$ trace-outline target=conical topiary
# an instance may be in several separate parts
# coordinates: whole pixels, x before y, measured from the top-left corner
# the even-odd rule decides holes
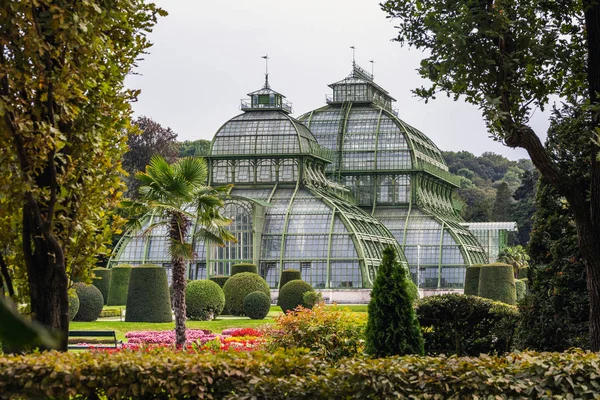
[[[503,302],[507,304],[514,305],[516,304],[516,292],[513,265],[498,263],[495,264],[483,265],[480,270],[479,287],[478,295],[481,297]]]
[[[208,279],[216,283],[222,288],[224,287],[224,285],[229,278],[229,276],[221,275],[214,275],[216,276],[212,276]]]
[[[412,299],[409,293],[407,273],[400,263],[396,259],[396,255],[394,249],[387,247],[383,253],[383,257],[371,294],[371,300],[368,307],[368,320],[366,330],[366,352],[379,358],[394,355],[415,354],[424,355],[424,343],[420,328],[413,305]]]
[[[255,264],[247,263],[239,263],[231,266],[231,273],[230,275],[232,276],[236,274],[244,272],[248,272],[257,274],[258,273],[258,269],[256,265]]]
[[[111,281],[111,270],[106,268],[99,267],[92,269],[93,275],[92,280],[92,284],[99,289],[102,294],[104,300],[104,304],[106,304],[108,298]]]
[[[464,291],[464,295],[473,295],[477,296],[479,289],[479,277],[480,273],[481,265],[473,265],[466,268],[465,276]]]
[[[127,302],[127,296],[130,277],[132,266],[127,264],[121,264],[112,268],[111,283],[106,304],[109,306],[125,306]]]
[[[527,292],[527,279],[516,279],[515,282],[516,296],[516,300],[517,302],[521,300],[526,296]]]
[[[171,322],[172,318],[168,282],[165,268],[156,265],[147,264],[131,268],[131,272],[127,297],[125,322]]]
[[[289,282],[293,280],[301,280],[301,271],[293,269],[286,269],[288,270],[283,270],[281,273],[281,277],[279,285],[279,288],[283,288],[284,285]]]

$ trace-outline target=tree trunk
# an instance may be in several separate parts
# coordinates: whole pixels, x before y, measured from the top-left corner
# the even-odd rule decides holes
[[[32,318],[37,321],[60,333],[61,337],[59,350],[67,351],[69,322],[68,303],[68,280],[65,268],[64,256],[61,248],[53,233],[44,228],[43,224],[39,224],[39,213],[29,200],[24,207],[23,218],[23,247],[30,291]]]
[[[176,347],[181,348],[185,346],[186,340],[186,311],[185,294],[187,282],[185,276],[185,259],[180,255],[176,254],[172,248],[171,255],[173,298],[173,306],[175,318]],[[181,213],[175,213],[171,216],[170,225],[170,237],[171,241],[183,244],[190,224],[186,217]]]
[[[600,149],[591,139],[592,153],[591,177],[590,186],[590,217],[589,226],[577,223],[584,229],[579,229],[579,242],[581,250],[587,249],[583,254],[586,260],[587,284],[590,303],[590,348],[594,351],[600,351],[600,243],[598,239],[600,235],[600,164],[597,158]],[[599,109],[600,103],[598,97],[600,93],[600,6],[596,0],[584,0],[586,28],[587,34],[588,60],[587,73],[590,96],[590,100],[592,112],[593,129],[600,127]]]

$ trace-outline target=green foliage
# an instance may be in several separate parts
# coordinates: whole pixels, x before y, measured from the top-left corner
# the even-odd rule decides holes
[[[302,305],[306,308],[310,309],[314,308],[314,306],[323,302],[323,298],[322,293],[313,291],[308,291],[303,294],[302,301]]]
[[[0,78],[0,169],[4,172],[0,177],[0,208],[10,219],[1,221],[2,243],[10,243],[18,258],[25,262],[10,265],[38,289],[30,292],[31,307],[36,319],[64,332],[67,328],[68,301],[68,277],[86,276],[100,254],[107,254],[112,232],[120,225],[113,212],[121,194],[121,157],[125,150],[132,102],[139,91],[125,88],[124,81],[134,68],[140,54],[150,47],[147,35],[162,12],[155,5],[139,1],[79,2],[41,0],[34,3],[10,2],[3,5],[0,19],[2,66]],[[11,224],[19,223],[22,228],[7,230],[4,222]]]
[[[244,309],[245,315],[252,319],[264,319],[270,311],[271,298],[261,291],[256,291],[248,294],[244,299]]]
[[[528,274],[529,268],[527,265],[527,267],[519,268],[518,273],[518,279],[526,279],[528,278]]]
[[[188,282],[186,289],[186,313],[188,318],[194,320],[212,320],[221,314],[225,305],[225,296],[221,287],[215,282],[208,280],[196,280]]]
[[[235,275],[236,274],[244,272],[248,272],[257,274],[258,273],[258,269],[256,265],[249,263],[239,263],[231,266],[231,276]]]
[[[511,207],[514,202],[510,188],[506,182],[501,182],[498,186],[496,191],[496,195],[492,211],[492,221],[509,221],[511,217],[510,211]]]
[[[230,277],[223,286],[226,301],[225,310],[232,315],[244,315],[244,307],[243,305],[246,295],[255,291],[261,291],[270,297],[270,290],[268,284],[263,278],[256,274],[248,272],[243,272]]]
[[[179,157],[204,157],[210,155],[210,150],[211,142],[210,140],[198,139],[200,140],[179,142],[177,143],[179,150]]]
[[[303,297],[306,292],[312,292],[314,290],[310,284],[301,280],[294,280],[286,283],[279,291],[278,304],[284,313],[294,310],[297,306],[306,306],[303,302]]]
[[[17,313],[15,304],[9,299],[0,297],[0,343],[2,351],[8,353],[21,351],[22,349],[40,346],[47,349],[58,348],[60,343],[56,335],[52,332],[42,325],[34,321],[30,321]],[[3,393],[1,389],[0,393]]]
[[[111,279],[111,284],[109,290],[108,298],[106,304],[109,306],[124,306],[126,303],[130,277],[132,266],[127,264],[121,264],[112,268]]]
[[[519,270],[522,268],[526,268],[529,266],[529,262],[530,258],[525,249],[520,245],[509,247],[503,248],[499,253],[497,258],[497,262],[509,264],[513,266],[513,271],[515,278],[519,278]]]
[[[507,304],[514,305],[516,304],[516,293],[513,266],[507,264],[495,263],[496,264],[482,265],[480,269],[479,289],[478,294],[481,297],[503,302]]]
[[[364,347],[364,332],[367,316],[363,313],[354,313],[346,309],[331,310],[322,304],[315,306],[312,310],[304,308],[294,313],[283,314],[276,318],[274,327],[271,333],[272,339],[268,347],[272,352],[279,348],[289,349],[300,348],[307,348],[315,355],[331,361],[338,361],[344,357],[354,357],[363,353]]]
[[[516,298],[517,302],[518,302],[522,301],[525,297],[527,293],[527,279],[517,279],[516,281],[515,279]]]
[[[417,308],[417,313],[424,337],[426,353],[431,355],[444,354],[449,354],[477,356],[481,353],[492,354],[502,354],[511,350],[514,334],[519,318],[519,314],[516,307],[475,296],[452,294],[426,297],[419,302]]]
[[[120,309],[103,309],[100,314],[100,318],[112,318],[121,317],[122,315],[122,310]]]
[[[385,248],[383,256],[371,294],[371,299],[368,310],[368,321],[366,329],[366,352],[376,357],[383,357],[395,355],[414,354],[422,355],[424,353],[422,336],[417,318],[412,304],[414,299],[410,293],[406,269],[397,261],[395,251],[391,248]]]
[[[78,312],[80,305],[79,297],[78,296],[76,290],[72,289],[71,288],[68,292],[69,304],[69,321],[73,321]]]
[[[287,283],[290,281],[295,280],[301,280],[301,271],[293,269],[286,269],[288,270],[283,270],[281,273],[281,277],[279,285],[279,288],[281,288]]]
[[[473,295],[477,296],[479,293],[479,280],[481,265],[473,265],[466,268],[465,276],[464,291],[464,295]]]
[[[474,398],[489,399],[504,398],[513,399],[558,398],[591,399],[597,395],[597,366],[600,362],[600,355],[576,350],[565,353],[537,353],[529,352],[498,357],[484,356],[475,358],[419,357],[410,356],[379,359],[356,358],[343,360],[339,365],[303,352],[206,352],[193,354],[169,349],[156,349],[148,352],[122,351],[107,357],[105,353],[49,352],[23,357],[0,357],[0,393],[9,394],[15,398],[64,398],[66,393],[81,399],[110,398],[164,398],[211,397],[217,399],[335,399],[450,398],[465,399]],[[58,368],[85,372],[73,379]]]
[[[73,286],[78,296],[80,305],[77,313],[74,318],[74,321],[84,321],[89,322],[94,321],[99,317],[104,305],[104,300],[99,289],[92,285],[87,285],[81,282],[77,282]]]
[[[513,220],[517,223],[518,231],[518,243],[523,246],[526,246],[529,241],[531,229],[532,229],[533,217],[536,207],[534,203],[536,194],[539,177],[539,172],[535,169],[531,171],[526,171],[522,174],[521,181],[521,186],[518,187],[513,196],[516,201],[512,206],[511,213],[512,218],[509,220]]]
[[[214,275],[216,276],[211,276],[209,279],[214,282],[218,284],[222,289],[229,278],[229,276],[219,275]]]
[[[154,265],[146,264],[141,266],[137,266],[131,269],[130,279],[127,297],[125,322],[170,322],[172,319],[168,285],[165,268]]]
[[[94,268],[93,271],[92,284],[98,288],[102,294],[105,304],[107,304],[108,297],[111,283],[111,270],[106,268]]]

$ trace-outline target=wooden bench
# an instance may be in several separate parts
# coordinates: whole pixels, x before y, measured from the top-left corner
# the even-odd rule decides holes
[[[92,343],[85,345],[68,344],[68,350],[78,350],[99,349],[118,348],[118,344],[115,331],[95,331],[73,330],[69,330],[69,339],[74,338],[106,338],[108,343]],[[86,341],[82,340],[84,342]]]

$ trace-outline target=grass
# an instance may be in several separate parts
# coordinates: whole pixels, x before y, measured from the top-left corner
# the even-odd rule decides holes
[[[102,319],[92,322],[71,322],[69,329],[74,330],[115,330],[118,340],[125,340],[125,334],[130,331],[143,330],[172,330],[175,326],[175,322],[162,323],[126,322],[116,320],[112,319]],[[211,321],[193,321],[189,320],[185,323],[188,329],[208,329],[219,334],[224,329],[236,327],[236,328],[253,327],[274,323],[274,318],[282,313],[280,306],[272,306],[268,315],[264,320],[252,320],[247,317],[239,317],[226,315],[220,316],[216,319]],[[348,309],[354,312],[367,312],[368,305],[330,305],[331,310]],[[125,306],[105,306],[104,309],[125,309]]]

